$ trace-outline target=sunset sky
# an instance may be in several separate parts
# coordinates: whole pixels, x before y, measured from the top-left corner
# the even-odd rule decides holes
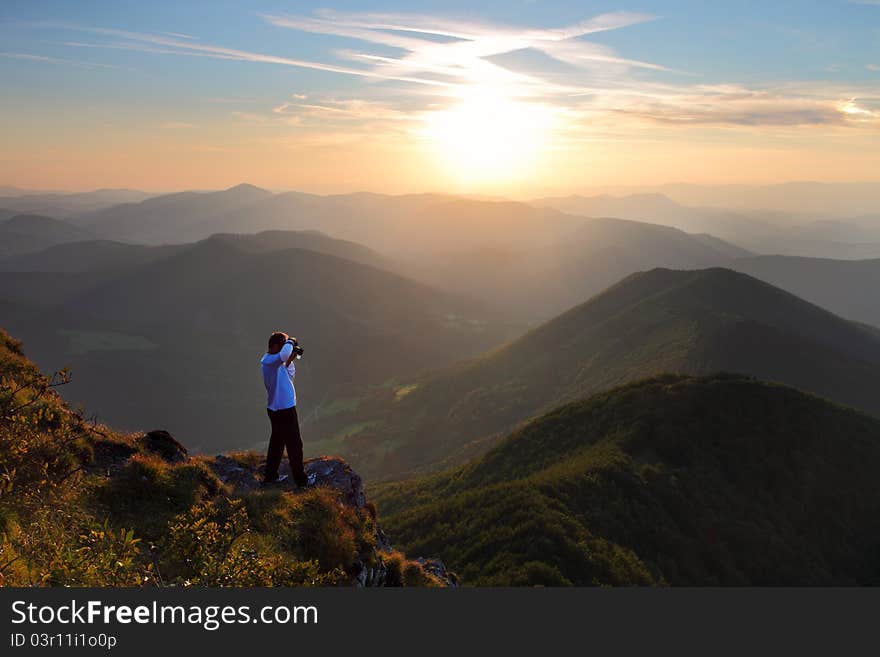
[[[404,192],[436,190],[517,196],[576,192],[590,186],[686,182],[707,183],[878,180],[880,169],[880,0],[752,1],[587,2],[520,0],[469,2],[165,2],[5,1],[0,4],[1,184],[38,189],[138,188],[150,191],[220,188],[246,181],[275,190]]]

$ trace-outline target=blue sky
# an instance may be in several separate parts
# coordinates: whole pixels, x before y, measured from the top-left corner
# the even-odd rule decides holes
[[[384,149],[399,147],[404,135],[424,135],[414,124],[437,125],[432,114],[464,102],[465,110],[451,116],[442,139],[454,142],[448,131],[466,132],[482,113],[509,113],[507,124],[546,118],[553,139],[541,134],[542,152],[561,142],[627,140],[675,140],[689,148],[708,142],[729,148],[757,148],[757,142],[792,143],[800,153],[806,140],[821,142],[820,151],[856,149],[859,166],[868,161],[858,147],[842,143],[856,134],[875,140],[880,106],[880,2],[837,0],[710,2],[559,2],[540,0],[468,3],[454,2],[168,2],[6,1],[0,5],[0,81],[5,91],[1,113],[14,153],[5,157],[0,175],[14,168],[28,151],[43,153],[26,168],[30,180],[52,152],[64,151],[68,163],[91,152],[71,134],[92,140],[98,156],[108,156],[121,140],[138,149],[147,131],[175,131],[174,145],[164,132],[155,142],[183,152],[186,144],[234,151],[269,133],[287,148],[385,134]],[[430,48],[457,43],[474,48]]]
[[[234,48],[251,49],[294,57],[311,57],[322,52],[330,58],[332,49],[352,44],[351,40],[329,36],[290,33],[266,23],[260,14],[308,14],[329,6],[338,11],[424,14],[531,27],[558,27],[603,13],[624,10],[655,15],[658,19],[632,29],[610,31],[595,39],[626,52],[630,57],[661,63],[669,67],[724,80],[753,81],[791,78],[828,79],[830,67],[839,67],[831,77],[840,80],[867,80],[878,76],[866,68],[880,56],[880,3],[858,3],[847,0],[811,0],[716,2],[684,0],[657,2],[556,2],[544,0],[503,2],[333,2],[220,2],[136,1],[7,0],[0,7],[3,50],[106,63],[123,63],[153,68],[143,57],[113,53],[84,53],[62,44],[77,40],[76,34],[58,27],[37,25],[42,22],[154,32],[180,32]],[[271,73],[248,71],[229,72],[240,80],[254,74],[272,80]],[[15,66],[11,61],[0,62],[5,76]]]

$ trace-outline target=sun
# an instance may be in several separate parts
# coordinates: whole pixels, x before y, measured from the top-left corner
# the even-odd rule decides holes
[[[548,149],[554,122],[554,112],[544,105],[525,102],[487,91],[472,90],[465,93],[458,102],[447,108],[426,113],[421,135],[426,140],[433,155],[447,172],[464,187],[480,187],[509,184],[527,178],[537,170],[540,161]]]

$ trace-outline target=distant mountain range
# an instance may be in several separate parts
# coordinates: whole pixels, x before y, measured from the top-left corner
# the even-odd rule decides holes
[[[710,236],[692,236],[653,224],[606,219],[585,219],[509,201],[482,201],[432,194],[396,196],[364,194],[321,196],[297,193],[276,194],[245,184],[219,192],[189,192],[160,196],[80,215],[70,220],[105,240],[154,245],[180,243],[202,239],[219,232],[238,233],[278,230],[314,230],[365,245],[386,257],[381,266],[457,295],[467,295],[505,310],[516,321],[532,322],[548,318],[632,272],[648,266],[699,267],[724,264],[731,257],[747,256],[749,252]],[[15,263],[5,269],[27,266]]]
[[[85,256],[103,260],[100,270],[78,265],[75,271],[5,273],[0,276],[0,305],[5,325],[22,337],[37,362],[48,371],[70,364],[77,377],[64,393],[123,429],[166,423],[190,448],[210,450],[260,443],[266,431],[266,418],[255,412],[264,402],[256,365],[271,330],[289,330],[302,339],[307,352],[299,370],[304,385],[300,395],[306,408],[327,410],[342,396],[446,362],[454,351],[457,357],[473,355],[511,336],[511,329],[476,304],[459,300],[417,282],[357,261],[380,263],[381,257],[360,246],[313,233],[219,236],[185,247],[138,247],[139,264],[109,256],[122,246],[88,242]],[[77,251],[83,244],[66,246]]]
[[[411,263],[403,269],[416,277],[459,294],[468,294],[504,309],[515,319],[532,323],[550,318],[592,296],[630,274],[650,267],[665,267],[687,269],[724,265],[734,257],[749,255],[745,251],[716,238],[689,235],[677,229],[655,224],[613,219],[585,219],[551,244],[519,248],[465,248],[433,260],[426,258],[420,263]]]
[[[381,486],[377,500],[386,528],[409,551],[439,555],[468,585],[629,585],[659,584],[707,586],[877,585],[880,496],[875,481],[880,462],[880,420],[791,389],[731,375],[696,378],[669,375],[636,383],[556,408],[516,430],[489,452],[465,466],[430,477]]]
[[[662,194],[683,205],[732,209],[738,212],[749,212],[753,211],[792,214],[806,214],[817,213],[840,216],[852,216],[875,214],[880,206],[880,180],[873,182],[829,183],[805,181],[761,185],[737,184],[669,184],[649,186],[624,186],[597,188],[586,195],[612,194],[618,196],[634,194]]]
[[[613,217],[672,226],[689,233],[709,234],[757,253],[848,259],[880,257],[880,217],[877,213],[880,201],[872,205],[872,214],[853,216],[846,214],[845,206],[838,205],[820,211],[817,206],[797,213],[745,208],[737,211],[716,207],[683,205],[660,193],[643,193],[618,196],[603,195],[591,196],[572,196],[537,199],[531,202],[535,206],[555,209],[575,215],[594,217]]]
[[[77,216],[74,222],[107,239],[147,244],[179,243],[199,240],[219,232],[251,233],[269,230],[319,230],[339,238],[355,241],[392,256],[407,248],[428,253],[466,245],[477,246],[482,244],[521,245],[550,243],[568,228],[581,222],[558,212],[538,209],[524,204],[505,202],[471,201],[452,196],[429,194],[394,196],[362,193],[322,196],[294,192],[275,194],[246,183],[229,189],[215,192],[185,192],[154,197],[138,203],[128,203]]]
[[[152,197],[136,202],[129,202],[78,215],[73,221],[97,234],[110,239],[147,244],[178,243],[204,238],[218,230],[193,231],[193,227],[231,212],[243,206],[255,204],[272,196],[271,192],[246,184],[242,184],[230,189],[216,192],[183,192]]]
[[[0,262],[4,258],[20,254],[38,251],[58,244],[89,239],[94,237],[89,231],[66,222],[39,215],[28,215],[20,214],[4,219],[0,217]]]
[[[437,194],[405,195],[355,194],[320,196],[293,192],[278,194],[244,184],[218,192],[184,192],[153,197],[121,189],[84,194],[76,203],[93,205],[127,197],[128,201],[74,213],[63,219],[19,214],[0,223],[0,305],[6,325],[24,338],[37,361],[48,369],[70,364],[86,372],[67,392],[124,428],[158,415],[181,422],[183,439],[197,426],[191,414],[172,410],[172,400],[183,397],[205,408],[217,408],[211,381],[228,376],[236,382],[223,400],[223,417],[207,420],[221,446],[247,446],[259,420],[227,420],[237,408],[243,418],[257,393],[244,383],[251,375],[250,349],[261,349],[266,331],[287,327],[315,346],[302,366],[313,398],[307,422],[325,449],[364,455],[362,470],[371,476],[395,475],[474,455],[522,419],[579,396],[667,369],[702,374],[725,368],[778,380],[874,411],[873,347],[853,353],[841,345],[873,342],[875,332],[835,317],[833,323],[850,331],[807,332],[817,319],[776,289],[772,301],[743,305],[742,298],[764,299],[770,288],[713,267],[750,274],[846,318],[880,326],[880,303],[873,291],[880,279],[880,259],[851,261],[758,255],[703,229],[727,226],[764,232],[764,240],[799,235],[812,244],[825,244],[842,225],[870,238],[872,216],[837,222],[820,218],[804,225],[778,214],[758,222],[753,214],[684,206],[662,195],[571,197],[539,201],[567,210],[499,200],[477,200]],[[128,397],[113,383],[122,362],[132,358],[145,373],[137,379],[138,395],[149,394],[148,402]],[[594,307],[562,342],[543,337],[576,307]],[[602,314],[603,299],[647,289],[637,305]],[[542,348],[534,351],[533,333],[476,361],[444,369],[536,327]],[[156,392],[155,382],[172,380],[178,365],[196,370],[195,378]],[[230,338],[238,354],[217,359],[212,343]],[[798,321],[780,325],[769,311],[777,304]],[[647,273],[616,285],[631,274],[656,268],[715,272]],[[648,222],[588,215],[644,215]],[[715,301],[688,307],[699,287],[701,296]],[[277,285],[291,294],[277,301],[272,296]],[[805,360],[794,353],[796,347],[816,356]]]
[[[653,267],[690,268],[722,266],[761,274],[762,268],[745,262],[756,254],[793,254],[863,260],[880,252],[880,218],[872,214],[832,220],[819,214],[741,211],[682,205],[659,193],[563,197],[535,200],[531,205],[501,200],[480,200],[435,194],[393,196],[363,193],[323,196],[292,192],[276,194],[245,183],[219,192],[184,192],[134,200],[71,215],[58,227],[85,231],[52,241],[99,241],[95,244],[35,253],[52,245],[30,238],[8,239],[0,257],[0,270],[93,269],[103,263],[143,262],[163,251],[125,248],[119,244],[163,246],[191,243],[217,233],[242,234],[276,231],[317,231],[373,249],[379,259],[367,263],[491,305],[514,321],[537,324],[597,293],[628,274]],[[858,280],[842,274],[833,278],[839,285],[828,298],[848,301],[830,306],[820,298],[818,302],[852,319],[875,322],[876,313],[868,300],[847,302],[864,288]],[[123,190],[106,190],[80,195],[95,203],[140,194]],[[792,292],[814,299],[802,289],[783,285]],[[350,253],[341,257],[366,262]],[[801,263],[810,271],[821,266]]]
[[[738,260],[729,264],[732,268],[759,278],[845,317],[880,327],[880,269],[880,259],[860,260],[840,260],[778,256],[762,256]]]
[[[155,261],[178,252],[184,252],[191,248],[191,244],[148,246],[103,240],[87,240],[60,244],[37,252],[30,252],[0,260],[0,271],[19,272],[80,272],[132,268]],[[317,231],[267,231],[251,235],[219,234],[211,236],[211,240],[231,243],[249,252],[258,253],[297,248],[314,251],[381,268],[391,269],[389,261],[373,251],[356,243],[331,238]]]
[[[10,188],[0,188],[0,208],[12,209],[18,214],[40,214],[58,218],[66,218],[77,214],[89,212],[119,204],[140,201],[154,195],[149,193],[136,190],[120,189],[101,189],[89,192],[72,193],[56,192],[35,192]]]
[[[664,372],[699,374],[732,371],[784,383],[875,413],[880,413],[880,332],[843,319],[754,278],[725,269],[678,271],[658,269],[632,276],[516,340],[481,357],[400,384],[397,388],[375,391],[345,416],[327,418],[325,433],[342,421],[362,428],[345,440],[343,450],[371,477],[395,478],[416,470],[435,469],[482,452],[521,421],[559,405],[611,387]]]
[[[603,195],[589,196],[574,195],[563,197],[537,199],[529,203],[536,206],[553,208],[575,215],[595,217],[611,217],[669,225],[690,233],[709,233],[727,239],[732,236],[739,240],[748,241],[762,237],[773,230],[774,226],[766,222],[756,220],[745,214],[711,208],[683,206],[661,193],[618,196]]]

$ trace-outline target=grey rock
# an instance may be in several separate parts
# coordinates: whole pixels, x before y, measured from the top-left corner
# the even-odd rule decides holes
[[[254,490],[261,486],[261,482],[256,476],[256,470],[244,467],[230,457],[223,455],[217,455],[213,460],[207,463],[222,482],[230,486],[237,491],[246,492]]]
[[[341,458],[323,456],[305,461],[304,468],[309,481],[309,485],[330,487],[340,492],[345,503],[358,509],[364,508],[366,500],[362,478],[352,469],[350,465]]]
[[[445,564],[440,559],[434,558],[428,558],[418,557],[413,560],[419,563],[425,571],[433,575],[451,587],[457,587],[458,583],[457,576],[446,568]]]
[[[188,453],[185,447],[180,443],[166,430],[154,430],[147,433],[138,439],[146,450],[157,455],[169,463],[179,463],[185,461],[188,457]]]
[[[366,500],[362,478],[341,458],[323,456],[304,461],[304,467],[310,486],[322,486],[331,488],[339,492],[342,502],[360,510],[366,506]],[[265,461],[254,467],[247,467],[225,455],[216,455],[208,464],[221,481],[238,491],[247,492],[260,487],[265,467]],[[281,476],[287,475],[287,481],[281,486],[295,491],[289,465],[285,460],[278,469]]]

